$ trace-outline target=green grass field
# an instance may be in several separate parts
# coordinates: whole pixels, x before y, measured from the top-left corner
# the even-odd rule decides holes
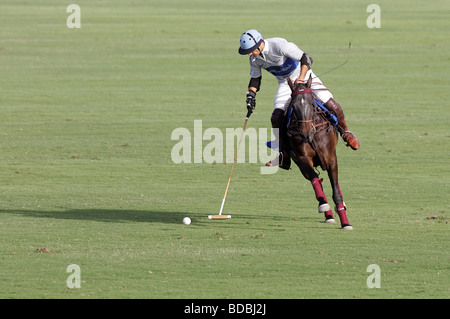
[[[291,1],[123,0],[34,1],[2,0],[0,10],[0,298],[182,298],[289,299],[312,298],[449,298],[450,135],[449,130],[450,30],[448,1],[377,1],[381,9],[381,28],[369,29],[366,24],[368,1],[345,0],[341,1],[322,0],[300,3]],[[349,63],[321,78],[344,109],[349,127],[358,137],[362,147],[355,152],[338,143],[340,183],[354,231],[341,231],[338,225],[323,224],[310,183],[295,169],[270,175],[260,175],[261,164],[236,164],[224,212],[233,216],[227,221],[209,221],[206,216],[218,213],[232,165],[220,163],[175,164],[171,157],[173,130],[184,127],[193,132],[194,120],[202,120],[203,128],[242,128],[245,115],[245,93],[249,78],[248,59],[237,54],[241,32],[256,27],[266,38],[280,36],[296,43],[314,59],[313,71],[319,75],[346,61],[348,42],[352,43]],[[255,111],[248,123],[248,128],[268,128],[277,86],[275,78],[265,72]],[[75,1],[81,7],[81,29],[66,27],[66,7]],[[81,288],[69,289],[66,283],[69,264],[80,265]],[[380,266],[381,288],[367,287],[368,265]],[[325,193],[331,201],[328,177],[323,172]],[[189,215],[193,224],[183,226],[181,219]]]

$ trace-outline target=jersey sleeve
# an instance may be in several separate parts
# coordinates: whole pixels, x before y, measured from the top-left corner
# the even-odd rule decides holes
[[[300,62],[302,57],[304,53],[298,46],[291,42],[288,42],[282,46],[281,51],[282,54],[296,61]]]
[[[262,76],[261,66],[255,65],[257,64],[253,62],[254,57],[252,56],[251,55],[249,60],[250,66],[250,74],[251,78],[258,78]]]

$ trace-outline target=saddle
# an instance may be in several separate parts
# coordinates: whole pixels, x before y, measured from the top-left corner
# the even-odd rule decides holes
[[[338,119],[337,119],[336,115],[335,115],[325,107],[321,101],[317,99],[314,99],[315,107],[314,127],[316,127],[325,124],[323,121],[317,121],[318,116],[329,123],[330,124],[337,127],[338,123]],[[286,126],[285,126],[289,131],[289,126],[290,126],[293,108],[291,104],[285,114],[286,119],[285,120]],[[297,135],[300,133],[292,130],[290,130],[292,135]]]
[[[338,120],[336,116],[324,106],[322,102],[317,99],[314,99],[314,102],[317,107],[324,112],[324,115],[325,117],[332,125],[337,126],[338,124]]]

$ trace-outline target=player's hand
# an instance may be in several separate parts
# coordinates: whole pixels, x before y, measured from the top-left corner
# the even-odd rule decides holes
[[[246,101],[247,109],[252,112],[253,112],[254,108],[255,110],[256,104],[256,93],[253,91],[248,89],[246,97]]]

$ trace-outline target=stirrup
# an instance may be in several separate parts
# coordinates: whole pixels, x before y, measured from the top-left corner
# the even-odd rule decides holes
[[[290,166],[291,162],[289,157],[288,159],[288,163],[284,163],[284,157],[282,152],[280,152],[280,153],[276,158],[271,161],[268,162],[264,165],[269,166],[280,166],[278,167],[286,170],[290,170]]]

